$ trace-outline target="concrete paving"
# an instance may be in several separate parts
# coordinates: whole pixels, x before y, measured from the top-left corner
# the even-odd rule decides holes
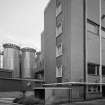
[[[12,105],[12,102],[13,98],[0,98],[0,105]]]
[[[96,99],[98,100],[86,101],[80,102],[76,102],[65,104],[61,104],[64,105],[105,105],[105,99]],[[11,100],[13,99],[0,99],[0,105],[13,105]]]
[[[70,105],[105,105],[105,99],[99,99],[95,100],[89,101],[78,102],[74,102],[69,104]]]

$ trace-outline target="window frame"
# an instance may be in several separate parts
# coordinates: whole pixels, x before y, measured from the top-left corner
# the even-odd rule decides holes
[[[63,77],[63,65],[59,65],[60,66],[56,65],[56,78]],[[59,74],[58,73],[60,73],[61,76],[59,76]],[[59,70],[60,70],[60,71]],[[59,72],[58,72],[59,71]]]
[[[87,68],[88,72],[87,70],[88,75],[100,76],[99,75],[99,65],[97,64],[91,63],[86,64],[88,65]],[[89,68],[90,70],[89,66],[92,66],[90,67],[94,66],[94,73],[91,72],[90,74],[91,69],[90,71]],[[92,67],[92,69],[93,69],[93,68]]]
[[[63,46],[61,42],[59,45],[56,45],[56,57],[62,56],[63,54]],[[60,46],[62,47],[59,47]]]

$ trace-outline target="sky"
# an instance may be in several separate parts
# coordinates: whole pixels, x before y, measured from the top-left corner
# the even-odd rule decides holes
[[[42,30],[43,32],[44,26],[44,10],[49,0],[0,0],[0,47],[2,47],[2,44],[5,43],[13,43],[19,45],[21,47],[31,47],[36,49],[39,50],[41,49],[41,35],[40,37]]]

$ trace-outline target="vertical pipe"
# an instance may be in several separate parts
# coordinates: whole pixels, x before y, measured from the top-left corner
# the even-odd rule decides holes
[[[87,33],[86,29],[87,17],[86,1],[87,0],[83,0],[83,16],[84,14],[83,19],[83,26],[84,24],[83,29],[83,37],[84,35],[83,39],[84,43],[83,41],[83,46],[84,58],[84,62],[83,60],[84,64],[84,73],[83,71],[84,79],[84,83],[87,81],[87,58],[86,56],[87,54],[86,55],[87,51],[86,53],[87,49],[86,45],[87,47],[86,41],[87,43],[86,38],[86,34],[87,36],[86,31]],[[84,100],[86,100],[86,85],[84,84]]]
[[[100,92],[102,92],[101,85],[102,87],[101,83],[102,85],[102,42],[101,38],[102,40],[101,33],[101,0],[99,0],[99,33],[100,45],[100,66],[99,70],[100,78]]]

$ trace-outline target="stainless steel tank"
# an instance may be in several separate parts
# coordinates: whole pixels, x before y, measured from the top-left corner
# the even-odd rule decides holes
[[[35,54],[36,50],[32,48],[22,48],[21,51],[22,51],[21,62],[21,68],[22,72],[21,70],[22,74],[22,78],[28,78],[33,79],[34,78],[35,70],[36,66],[35,68],[36,64],[35,66]]]
[[[9,70],[13,71],[12,72],[12,77],[15,78],[19,78],[20,76],[20,56],[19,58],[20,54],[20,47],[14,44],[8,43],[4,44],[3,43],[4,50],[3,63],[3,68]]]
[[[0,68],[3,68],[3,56],[4,52],[2,51],[0,51]]]

